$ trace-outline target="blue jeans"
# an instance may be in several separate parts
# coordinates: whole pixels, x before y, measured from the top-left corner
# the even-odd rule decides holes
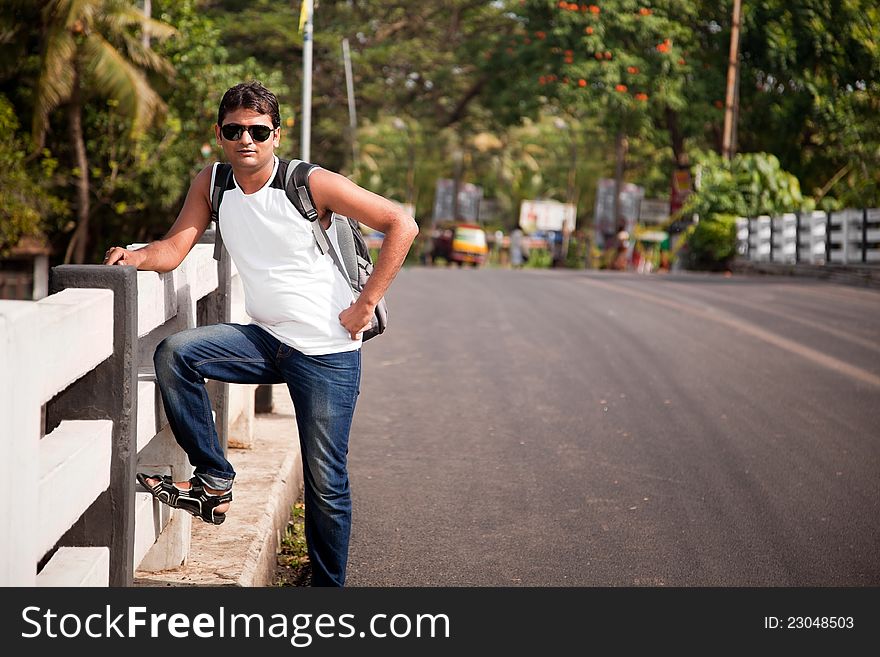
[[[157,348],[154,357],[157,378],[169,423],[178,443],[187,454],[197,476],[210,488],[226,490],[232,487],[235,471],[223,454],[213,421],[205,378],[231,383],[264,384],[287,383],[294,405],[303,463],[306,542],[312,568],[312,585],[317,586],[344,586],[351,525],[351,498],[347,468],[349,433],[360,385],[361,350],[309,357],[282,342],[257,325],[219,324],[185,330],[163,340]]]

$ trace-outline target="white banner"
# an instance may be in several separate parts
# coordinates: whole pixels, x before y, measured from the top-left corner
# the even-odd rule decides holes
[[[527,235],[538,231],[573,231],[575,227],[576,213],[576,207],[572,204],[568,204],[550,200],[529,200],[521,202],[519,225]]]

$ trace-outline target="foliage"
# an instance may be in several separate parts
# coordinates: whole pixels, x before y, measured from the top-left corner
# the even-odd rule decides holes
[[[401,3],[394,0],[322,0],[315,5],[312,158],[397,201],[413,201],[421,224],[431,216],[436,178],[455,178],[482,186],[492,225],[509,232],[517,220],[520,201],[531,197],[577,201],[579,229],[588,228],[598,178],[614,175],[615,138],[624,131],[628,139],[625,177],[645,187],[649,197],[666,196],[672,168],[697,162],[702,187],[686,210],[710,222],[717,213],[752,214],[805,206],[812,196],[821,207],[880,206],[880,9],[873,0],[759,0],[743,4],[738,149],[756,156],[739,156],[731,168],[706,153],[720,149],[730,30],[730,2],[608,0],[595,5],[544,0],[448,1],[441,3]],[[3,172],[26,168],[40,187],[24,194],[32,199],[53,194],[79,210],[75,184],[80,173],[67,108],[51,100],[63,97],[74,68],[57,66],[69,50],[108,63],[97,34],[141,72],[135,96],[117,93],[122,77],[84,66],[81,83],[92,255],[113,242],[141,241],[161,236],[173,220],[193,174],[219,156],[211,129],[221,93],[232,84],[256,77],[281,98],[284,126],[281,155],[299,154],[302,35],[296,30],[300,4],[269,0],[152,0],[154,19],[174,29],[176,36],[141,48],[137,0],[53,0],[43,3],[8,0],[0,4],[0,89],[25,127],[44,123],[48,163],[59,162],[52,176],[43,175],[35,155]],[[358,119],[357,148],[352,149],[341,39],[350,43]],[[38,210],[51,237],[66,241],[53,209]],[[149,111],[137,111],[139,94],[153,101],[154,123],[148,124]],[[56,82],[35,84],[44,61]],[[3,193],[22,192],[25,186],[4,182]],[[66,20],[77,12],[89,20],[81,25]]]
[[[129,119],[131,132],[138,135],[164,107],[162,100],[148,82],[143,70],[154,70],[169,75],[174,72],[169,63],[144,44],[140,38],[140,31],[146,29],[155,38],[166,38],[175,33],[170,27],[160,22],[147,19],[128,0],[50,0],[43,10],[45,33],[41,55],[41,72],[37,81],[33,120],[34,140],[42,146],[50,115],[56,108],[78,97],[82,88],[114,99],[121,114]]]
[[[532,0],[510,6],[518,17],[520,27],[512,39],[494,52],[488,65],[513,71],[528,78],[531,93],[575,116],[596,116],[608,132],[648,138],[654,147],[671,146],[673,152],[664,154],[680,164],[686,161],[685,136],[699,141],[706,126],[722,119],[712,89],[724,84],[717,63],[723,62],[719,9],[715,3],[660,1],[649,4],[632,0],[608,0],[599,5],[539,0]],[[504,103],[508,76],[494,80],[493,90]]]
[[[763,0],[743,4],[743,64],[740,87],[742,108],[739,141],[744,150],[765,150],[779,156],[784,168],[793,172],[803,183],[805,190],[819,201],[829,194],[845,204],[866,207],[880,205],[880,123],[876,119],[880,106],[880,8],[875,0],[843,0],[831,3],[826,0]]]
[[[48,185],[57,163],[51,158],[44,156],[37,167],[26,159],[28,143],[18,135],[20,126],[13,107],[6,97],[0,94],[0,256],[5,256],[14,245],[24,236],[42,235],[46,229],[54,227],[51,220],[61,218],[68,212],[62,201],[48,191]]]
[[[740,153],[729,162],[714,152],[699,153],[695,168],[697,184],[680,212],[681,216],[688,217],[695,213],[701,218],[710,218],[719,214],[734,214],[740,216],[776,215],[786,212],[804,209],[812,209],[802,196],[798,180],[790,173],[781,169],[779,161],[774,155],[765,153]]]
[[[316,162],[350,174],[354,169],[347,127],[349,123],[347,90],[342,54],[342,38],[349,40],[357,113],[359,126],[374,124],[395,116],[417,125],[427,139],[439,138],[439,133],[448,126],[482,122],[488,117],[477,100],[486,83],[486,72],[478,65],[487,40],[508,30],[509,21],[499,3],[450,0],[440,3],[402,3],[395,0],[324,0],[315,3],[311,151]],[[302,36],[297,29],[300,2],[281,7],[275,0],[214,0],[208,3],[209,15],[216,17],[224,32],[224,43],[237,57],[257,54],[261,62],[281,67],[294,81],[286,101],[300,108]],[[299,152],[298,135],[292,136]]]
[[[174,72],[168,62],[150,48],[143,36],[147,33],[158,39],[174,35],[174,30],[163,23],[149,19],[128,0],[52,0],[43,7],[40,59],[32,112],[32,137],[39,150],[44,144],[47,131],[51,128],[51,118],[61,106],[65,106],[72,166],[70,172],[75,188],[76,223],[63,261],[84,262],[96,227],[92,222],[90,157],[83,128],[83,109],[95,97],[110,98],[125,123],[127,132],[134,140],[164,111],[165,105],[147,79],[146,71],[157,71],[169,76]]]
[[[687,257],[686,266],[695,269],[704,269],[717,270],[726,268],[736,253],[736,216],[724,214],[715,214],[689,228],[686,235],[687,243]]]
[[[222,153],[216,145],[213,131],[220,99],[227,88],[245,80],[259,79],[275,91],[287,91],[279,73],[268,73],[252,57],[230,64],[228,52],[219,45],[221,34],[213,22],[200,12],[197,0],[154,0],[153,7],[162,21],[176,28],[181,37],[155,45],[157,51],[171,62],[178,74],[159,87],[168,107],[164,122],[135,139],[128,138],[112,103],[103,108],[93,108],[86,119],[91,137],[89,147],[106,155],[92,172],[97,184],[96,194],[104,228],[102,233],[107,242],[138,242],[161,237],[170,226],[194,175],[203,167],[220,158]],[[290,108],[282,106],[282,117],[290,116]],[[101,252],[106,247],[102,244],[95,248]]]
[[[738,154],[730,162],[713,152],[699,154],[696,166],[696,189],[688,198],[679,215],[683,217],[698,216],[699,222],[688,231],[689,266],[702,269],[724,267],[735,254],[736,242],[735,217],[775,216],[787,212],[812,209],[812,200],[802,198],[798,178],[781,169],[779,161],[775,156],[765,153],[750,153]]]

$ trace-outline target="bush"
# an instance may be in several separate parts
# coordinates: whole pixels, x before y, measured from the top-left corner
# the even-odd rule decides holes
[[[686,266],[691,269],[695,269],[717,271],[727,269],[736,253],[736,218],[732,215],[715,214],[703,219],[689,229],[687,237],[687,251],[688,257]]]

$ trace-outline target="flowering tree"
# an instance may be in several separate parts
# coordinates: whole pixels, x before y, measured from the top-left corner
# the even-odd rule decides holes
[[[543,102],[560,106],[573,117],[597,116],[608,132],[616,136],[616,176],[618,190],[624,174],[628,137],[659,127],[665,129],[676,166],[687,166],[685,134],[703,135],[704,125],[721,119],[721,102],[706,91],[708,86],[723,89],[723,59],[708,67],[705,59],[722,45],[722,39],[713,37],[722,30],[719,24],[703,17],[701,3],[671,1],[603,0],[599,5],[555,0],[522,0],[510,4],[518,22],[517,32],[489,56],[488,67],[515,71],[528,79]],[[507,77],[497,80],[499,97],[503,98]]]

